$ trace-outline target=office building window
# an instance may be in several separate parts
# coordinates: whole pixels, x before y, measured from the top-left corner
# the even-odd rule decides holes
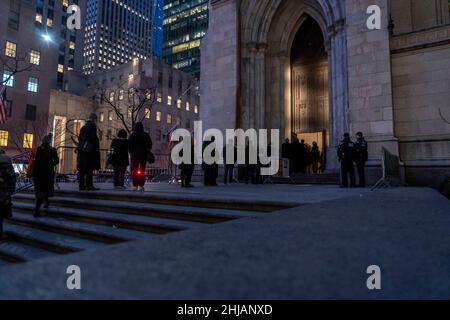
[[[188,102],[186,102],[186,111],[190,111],[190,103]]]
[[[35,65],[39,65],[40,63],[40,52],[36,50],[31,50],[30,55],[30,63]]]
[[[14,76],[11,71],[7,71],[6,69],[3,74],[3,84],[9,87],[13,87],[14,85]]]
[[[7,147],[8,144],[9,132],[7,131],[0,130],[0,146],[3,147]]]
[[[109,95],[109,101],[112,102],[114,101],[115,97],[115,92],[113,91],[111,91]]]
[[[161,115],[162,115],[160,111],[159,110],[156,114],[156,121],[160,122],[161,120]]]
[[[172,124],[172,115],[170,114],[168,114],[166,120],[167,124]]]
[[[38,82],[39,82],[38,78],[34,77],[29,77],[27,89],[30,92],[38,92]]]
[[[105,117],[104,112],[100,112],[99,120],[102,124],[104,121]]]
[[[194,113],[197,114],[199,113],[199,109],[198,105],[195,105],[194,108]]]
[[[125,90],[121,89],[119,91],[119,97],[118,98],[120,101],[123,100],[124,96],[124,91]]]
[[[37,107],[34,105],[28,105],[27,103],[26,108],[25,118],[26,120],[35,121],[36,119],[36,113]]]
[[[64,65],[62,64],[58,64],[57,68],[57,72],[59,73],[63,73],[64,71]]]
[[[27,133],[24,134],[23,143],[23,148],[28,149],[34,148],[33,147],[33,138],[34,138],[33,134]]]
[[[9,57],[15,58],[17,53],[17,47],[16,43],[10,42],[11,41],[6,41],[5,51],[5,55]]]
[[[113,120],[113,111],[109,111],[108,114],[108,120],[111,121]]]
[[[163,94],[159,93],[157,95],[157,102],[160,103],[162,102],[162,95]]]
[[[170,105],[172,105],[172,96],[168,96],[167,100],[167,104]]]
[[[183,100],[179,99],[177,101],[177,108],[180,109],[182,108],[182,101]]]
[[[151,117],[151,110],[149,108],[145,108],[145,117],[146,119],[150,119]]]

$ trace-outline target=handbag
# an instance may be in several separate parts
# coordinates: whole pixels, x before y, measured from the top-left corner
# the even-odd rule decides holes
[[[35,162],[37,151],[35,148],[30,155],[29,161],[28,164],[26,171],[25,176],[30,179],[32,178],[34,174]]]

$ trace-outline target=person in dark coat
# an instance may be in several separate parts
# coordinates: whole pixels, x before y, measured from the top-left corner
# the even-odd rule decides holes
[[[87,123],[81,128],[79,136],[79,141],[77,149],[78,158],[79,186],[80,191],[87,190],[92,192],[100,189],[93,187],[93,172],[100,169],[100,150],[99,139],[97,135],[97,128],[96,123],[97,119],[97,115],[93,113],[89,117]]]
[[[11,159],[5,154],[4,150],[0,149],[0,240],[3,236],[3,219],[12,217],[12,204],[11,195],[14,193],[16,185],[16,176],[12,164]]]
[[[117,189],[125,189],[124,183],[126,170],[129,165],[128,140],[128,135],[126,130],[120,129],[118,133],[117,137],[113,139],[112,143],[110,148],[112,153],[111,156],[111,163],[113,167],[114,173],[114,187]]]
[[[233,183],[233,177],[234,169],[237,159],[237,150],[236,146],[233,145],[233,140],[231,140],[224,146],[223,150],[223,154],[222,154],[225,168],[224,179],[224,184]],[[233,152],[232,163],[227,163],[227,149],[233,150]]]
[[[152,148],[152,141],[150,135],[144,131],[143,123],[139,122],[134,125],[134,129],[132,133],[129,137],[128,148],[130,154],[131,162],[131,170],[133,181],[133,185],[136,190],[141,191],[145,191],[144,187],[146,179],[146,164],[149,159]]]
[[[191,182],[195,167],[194,156],[194,141],[195,140],[191,139],[191,157],[189,163],[181,163],[179,167],[181,171],[180,175],[181,183],[181,187],[184,188],[190,188],[194,187]],[[180,153],[180,156],[183,157],[183,149]]]
[[[204,185],[207,186],[217,186],[218,168],[218,163],[208,164],[204,162],[203,164],[204,176]],[[208,141],[204,142],[203,147],[203,152],[209,145],[214,144],[215,146],[215,137],[211,137],[211,141]],[[211,155],[214,158],[216,155],[214,150]]]
[[[293,157],[292,144],[291,144],[289,139],[287,137],[282,145],[282,147],[281,154],[282,158],[290,160],[289,161],[289,170],[291,174],[293,171]]]
[[[353,165],[355,154],[355,150],[356,148],[354,142],[352,142],[348,133],[345,133],[342,141],[338,148],[338,158],[341,164],[341,188],[348,188],[348,177],[350,176],[351,187],[354,188],[356,185],[354,169],[354,163]]]
[[[359,131],[356,135],[357,140],[355,143],[356,148],[355,153],[355,161],[357,169],[359,181],[359,185],[357,185],[361,188],[365,188],[366,186],[365,169],[366,163],[368,160],[368,144],[364,137],[363,133]]]
[[[257,163],[251,163],[252,158],[251,155],[256,153],[257,155],[257,148],[249,143],[250,142],[247,142],[245,152],[245,183],[247,184],[251,181],[252,185],[257,183],[256,176],[256,171],[258,166]]]
[[[44,208],[48,208],[50,204],[49,201],[49,197],[53,196],[55,179],[55,167],[59,162],[59,160],[56,149],[51,146],[52,135],[47,135],[43,140],[42,144],[38,147],[35,158],[35,162],[33,171],[34,191],[35,191],[36,203],[34,216],[38,218],[42,216],[40,213],[40,208],[45,201]]]
[[[318,145],[317,142],[313,142],[312,148],[311,150],[312,166],[312,170],[314,174],[317,174],[321,165],[321,153]]]

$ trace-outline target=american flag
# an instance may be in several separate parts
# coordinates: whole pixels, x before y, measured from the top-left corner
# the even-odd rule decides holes
[[[6,87],[5,87],[1,90],[0,95],[0,124],[4,124],[7,120],[7,105],[6,107],[7,100],[6,91]]]

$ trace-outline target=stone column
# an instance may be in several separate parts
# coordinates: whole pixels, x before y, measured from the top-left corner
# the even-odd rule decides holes
[[[330,144],[327,153],[327,170],[336,171],[339,166],[337,158],[337,148],[341,140],[344,133],[349,131],[348,116],[348,89],[347,66],[347,59],[346,36],[345,30],[343,22],[336,24],[333,29],[329,31],[327,44],[329,64],[329,102],[330,110],[329,114],[330,130]]]
[[[238,21],[237,0],[210,0],[209,24],[210,26],[206,35],[202,42],[201,51],[201,60],[200,105],[201,109],[200,118],[203,122],[203,129],[216,128],[223,130],[236,127],[237,111],[238,67],[238,52],[239,48],[238,41]]]

